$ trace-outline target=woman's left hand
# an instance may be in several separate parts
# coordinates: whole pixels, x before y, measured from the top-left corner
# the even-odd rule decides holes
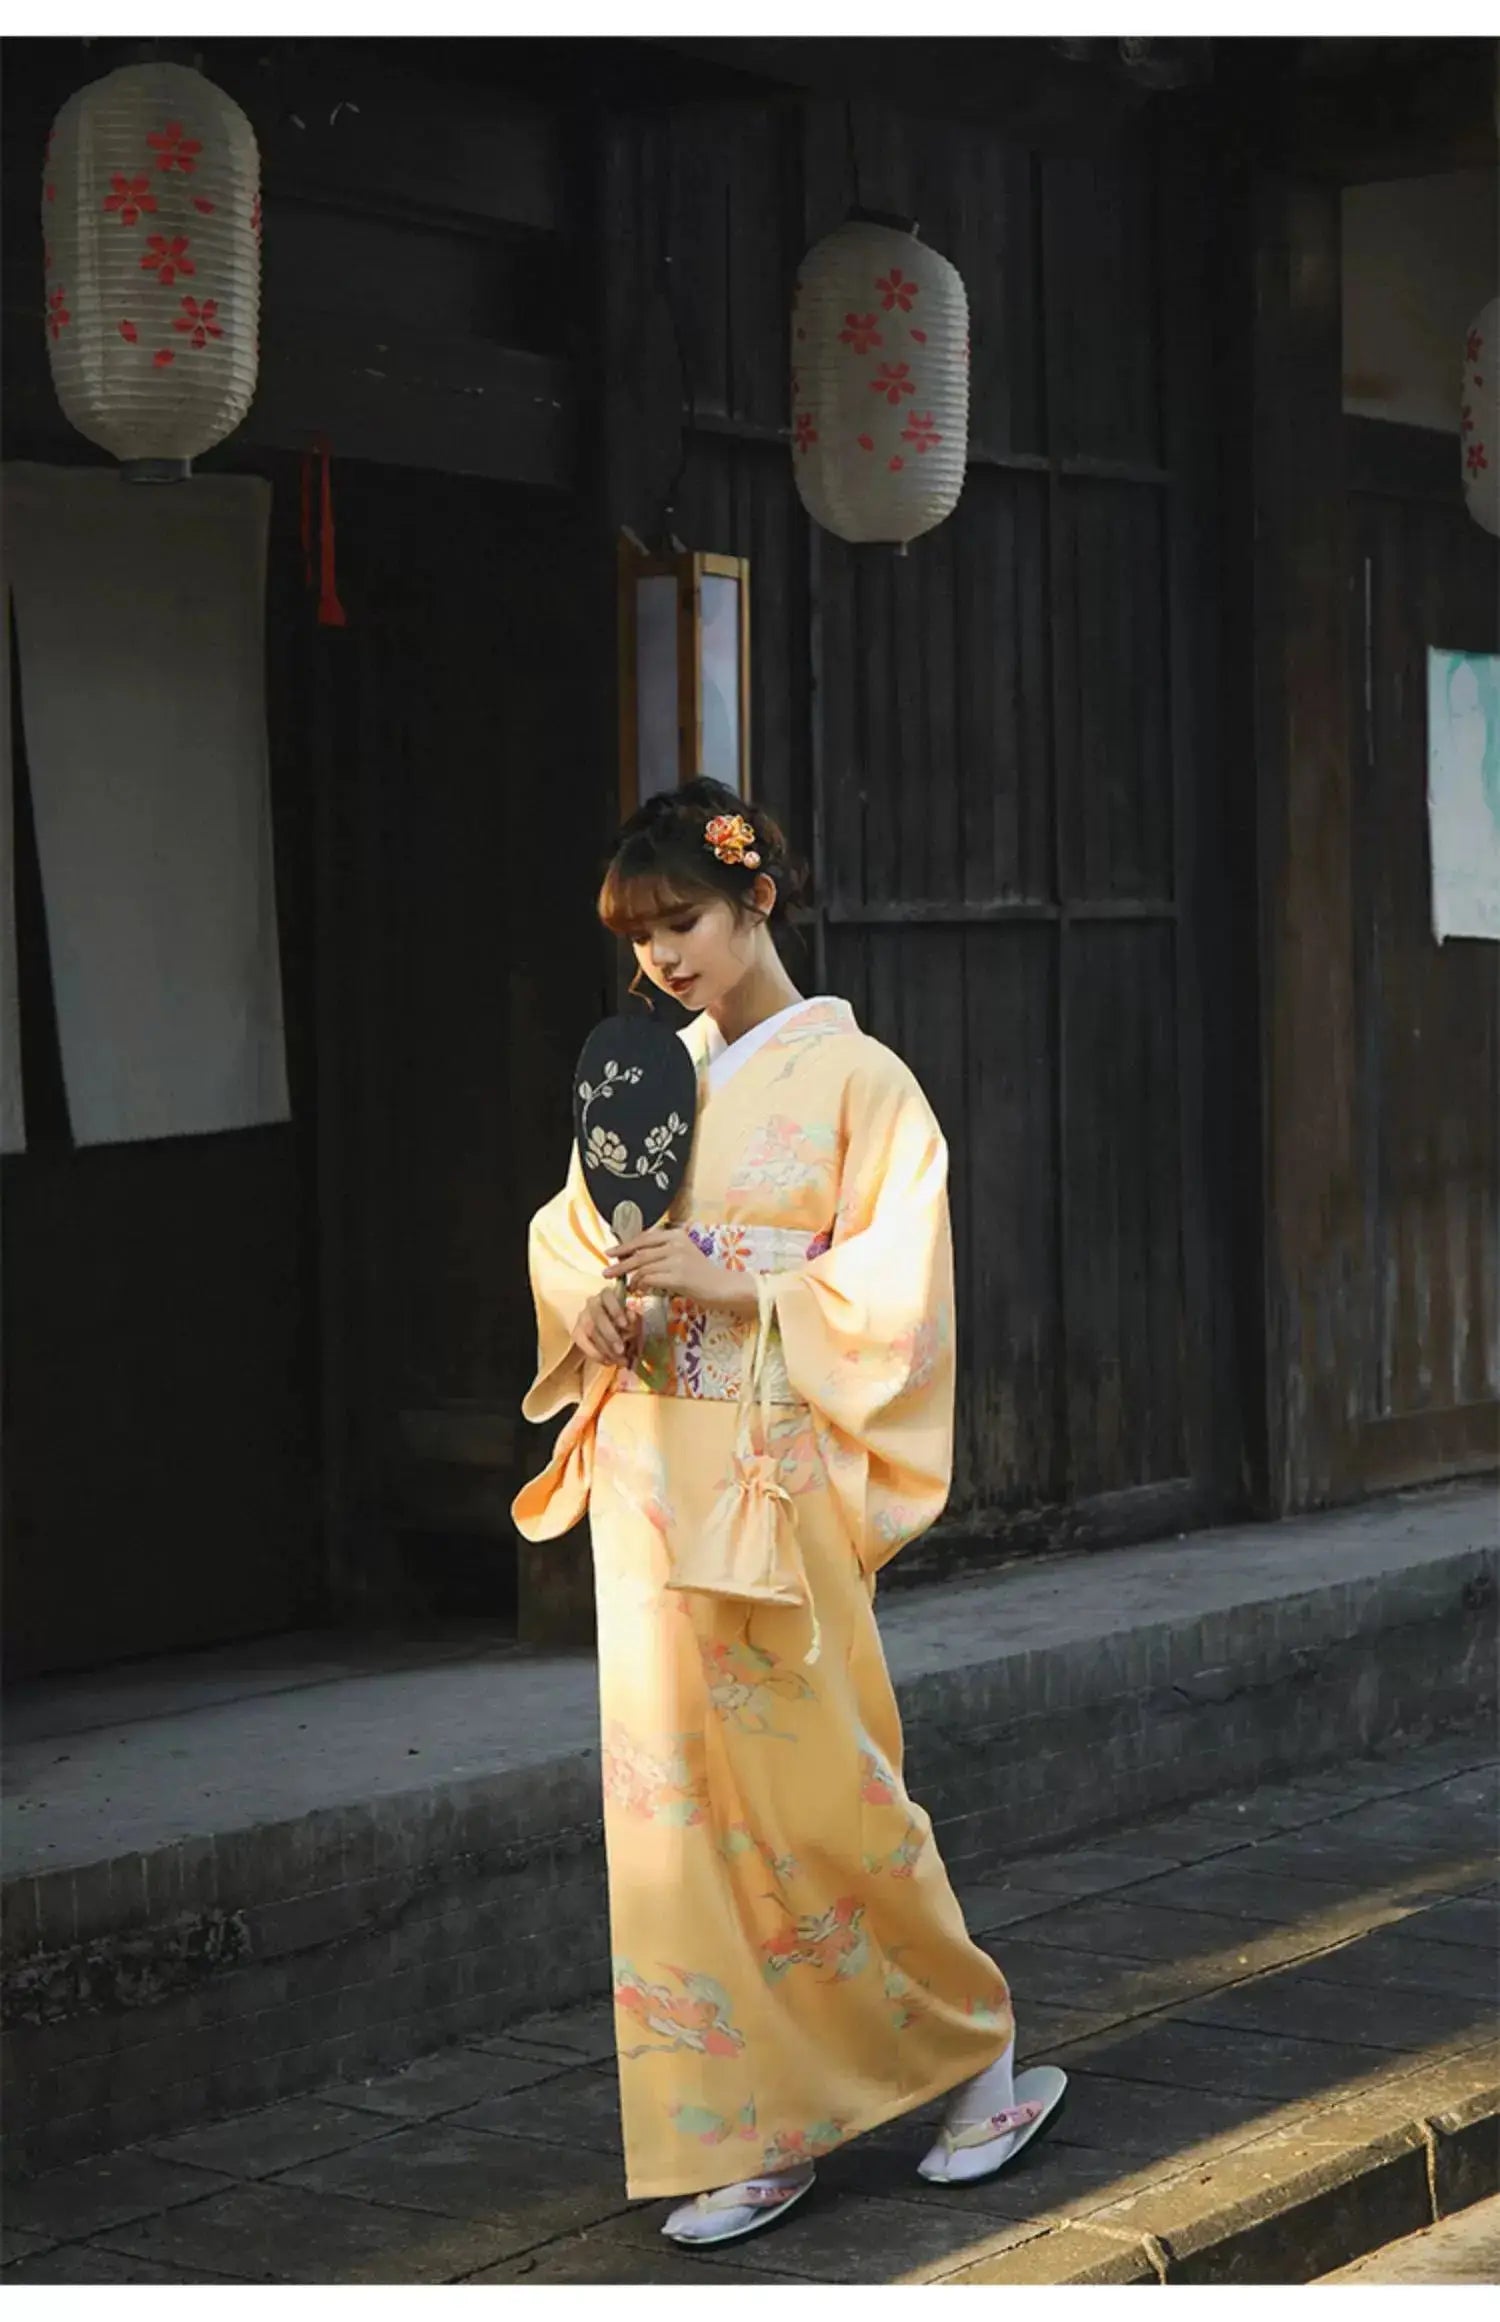
[[[661,1225],[617,1245],[610,1253],[606,1274],[612,1281],[627,1275],[631,1294],[676,1296],[698,1305],[738,1304],[737,1289],[748,1277],[733,1274],[709,1258],[694,1241],[686,1228]]]

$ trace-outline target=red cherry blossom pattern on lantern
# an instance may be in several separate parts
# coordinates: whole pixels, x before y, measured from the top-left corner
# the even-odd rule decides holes
[[[1472,406],[1465,404],[1461,411],[1461,432],[1466,435],[1471,431],[1474,424]]]
[[[157,202],[150,190],[150,178],[144,175],[127,177],[123,174],[112,174],[112,190],[105,198],[104,209],[107,214],[118,215],[123,226],[134,228],[143,213],[156,213]]]
[[[931,414],[919,416],[914,413],[909,416],[907,427],[903,429],[902,440],[911,443],[920,454],[924,454],[943,440],[942,435],[937,431]]]
[[[190,337],[192,346],[202,349],[210,339],[219,339],[222,335],[222,330],[216,321],[218,302],[210,298],[201,304],[193,297],[185,296],[182,301],[183,313],[173,319],[173,329]]]
[[[258,190],[253,201],[250,217],[250,222],[253,232],[259,237],[262,231],[262,199]]]
[[[52,291],[48,299],[46,321],[54,343],[60,336],[62,331],[72,320],[66,305],[66,292],[61,286]]]
[[[867,452],[873,452],[875,447],[873,438],[866,434],[861,434],[856,438],[859,448]]]
[[[927,342],[927,333],[913,326],[908,334],[914,342],[925,346]]]
[[[121,319],[118,326],[120,334],[128,343],[134,344],[138,343],[139,334],[136,324],[130,319]]]
[[[201,215],[212,215],[216,206],[211,200],[201,196],[193,196],[193,207]]]
[[[915,384],[908,364],[903,362],[895,364],[881,364],[870,383],[873,392],[884,397],[893,408],[899,406],[902,398],[915,394]]]
[[[881,297],[886,313],[898,309],[904,313],[910,313],[913,303],[919,292],[920,285],[905,275],[901,269],[893,267],[888,276],[877,279],[876,290]]]
[[[1466,448],[1466,464],[1469,474],[1476,475],[1489,467],[1484,444],[1479,441]]]
[[[155,367],[163,368],[172,364],[175,360],[175,349],[165,347],[156,351],[152,361]]]
[[[1477,330],[1470,332],[1466,341],[1466,359],[1471,365],[1477,363],[1484,343],[1483,334]]]
[[[845,316],[845,328],[839,335],[841,343],[849,347],[855,356],[864,356],[874,348],[884,345],[884,341],[873,313],[861,316],[851,312]]]
[[[891,472],[901,472],[904,468],[905,463],[901,455],[895,455],[890,460],[888,465]]]
[[[813,417],[810,413],[804,412],[797,415],[794,422],[794,439],[798,452],[805,453],[819,440],[816,426]]]
[[[180,121],[169,121],[163,131],[149,133],[146,142],[156,155],[156,167],[159,172],[170,173],[175,169],[184,174],[192,174],[196,166],[196,159],[202,150],[201,141],[188,137]]]
[[[150,235],[140,259],[141,270],[155,273],[160,284],[170,286],[179,274],[188,277],[195,276],[196,266],[187,254],[190,246],[188,236]]]

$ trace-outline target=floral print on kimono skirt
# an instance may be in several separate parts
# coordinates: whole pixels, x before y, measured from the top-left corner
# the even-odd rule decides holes
[[[539,1332],[539,1373],[523,1409],[538,1421],[576,1403],[545,1471],[517,1497],[516,1522],[529,1539],[555,1537],[589,1513],[597,1591],[605,1829],[627,2191],[634,2197],[684,2195],[808,2159],[942,2094],[996,2060],[1014,2032],[1004,1974],[969,1938],[925,1813],[904,1788],[900,1723],[873,1612],[876,1570],[941,1512],[951,1472],[954,1362],[953,1279],[943,1136],[913,1075],[836,1001],[814,1000],[790,1015],[721,1088],[710,1090],[705,1020],[683,1034],[699,1068],[699,1107],[688,1175],[672,1214],[718,1262],[759,1276],[760,1319],[671,1299],[646,1306],[647,1338],[631,1371],[586,1364],[569,1342],[583,1303],[600,1289],[609,1237],[590,1204],[575,1156],[566,1186],[534,1219],[529,1253]]]

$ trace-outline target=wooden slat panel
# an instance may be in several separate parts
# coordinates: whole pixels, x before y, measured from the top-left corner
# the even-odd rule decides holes
[[[1037,582],[1044,569],[1046,497],[1041,481],[971,473],[959,511],[952,522],[958,681],[961,687],[959,769],[964,801],[964,844],[961,893],[968,900],[1051,894],[1051,716],[1044,592]]]
[[[687,364],[693,407],[701,414],[774,428],[786,426],[788,411],[790,289],[795,260],[791,206],[796,188],[795,120],[764,107],[688,106],[675,110],[663,146],[667,169],[664,209],[638,254],[643,291],[659,298],[669,277]]]
[[[1056,953],[1054,936],[1038,927],[971,931],[964,937],[963,1030],[966,1079],[966,1137],[957,1159],[961,1219],[960,1400],[952,1515],[1056,1501],[1063,1496],[1056,1390],[1062,1351],[1056,1256],[1057,1159],[1054,1138],[1052,1026]]]
[[[830,645],[824,699],[830,898],[940,901],[1048,893],[1050,799],[1043,559],[1044,485],[1028,475],[988,474],[972,478],[954,518],[905,560],[830,543],[822,551]]]
[[[1106,458],[1160,460],[1160,370],[1153,318],[1157,314],[1155,237],[1150,150],[1143,132],[1106,151],[1047,159],[1042,166],[1044,210],[1044,298],[1060,335],[1059,394],[1048,447],[1055,453],[1084,453]]]
[[[1070,892],[1080,896],[1170,897],[1173,890],[1173,768],[1170,749],[1167,650],[1166,512],[1163,493],[1148,488],[1069,481],[1060,492],[1061,537],[1055,546],[1064,577],[1062,598],[1069,635],[1056,641],[1072,679],[1066,690],[1070,749],[1065,803]]]
[[[1180,1153],[1175,1030],[1175,961],[1170,928],[1093,926],[1074,930],[1068,945],[1067,1149],[1063,1157],[1070,1216],[1066,1321],[1071,1455],[1070,1498],[1169,1480],[1185,1473],[1184,1388],[1187,1342],[1182,1273]]]
[[[1054,1389],[1060,1354],[1058,1288],[1054,1267],[1056,1166],[1052,1147],[1051,1040],[1054,937],[1044,926],[1003,930],[838,930],[831,940],[832,986],[850,1000],[866,1029],[910,1062],[942,1123],[950,1148],[950,1194],[959,1285],[959,1388],[951,1517],[958,1519],[1059,1497]]]

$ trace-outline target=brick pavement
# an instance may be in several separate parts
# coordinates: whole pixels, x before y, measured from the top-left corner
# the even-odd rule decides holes
[[[623,2193],[608,2008],[592,2004],[442,2050],[411,2065],[12,2183],[5,2204],[6,2282],[662,2282],[1136,2281],[1218,2279],[1311,2281],[1359,2249],[1430,2224],[1435,2187],[1448,2208],[1492,2191],[1498,1931],[1496,1755],[1488,1737],[1460,1736],[1176,1812],[1095,1843],[1028,1859],[963,1893],[972,1929],[1003,1963],[1016,1992],[1022,2061],[1063,2061],[1073,2082],[1063,2121],[1014,2171],[969,2189],[930,2188],[914,2175],[932,2114],[894,2123],[827,2159],[816,2192],[783,2224],[718,2256],[677,2253],[659,2240],[663,2203],[629,2206]]]

